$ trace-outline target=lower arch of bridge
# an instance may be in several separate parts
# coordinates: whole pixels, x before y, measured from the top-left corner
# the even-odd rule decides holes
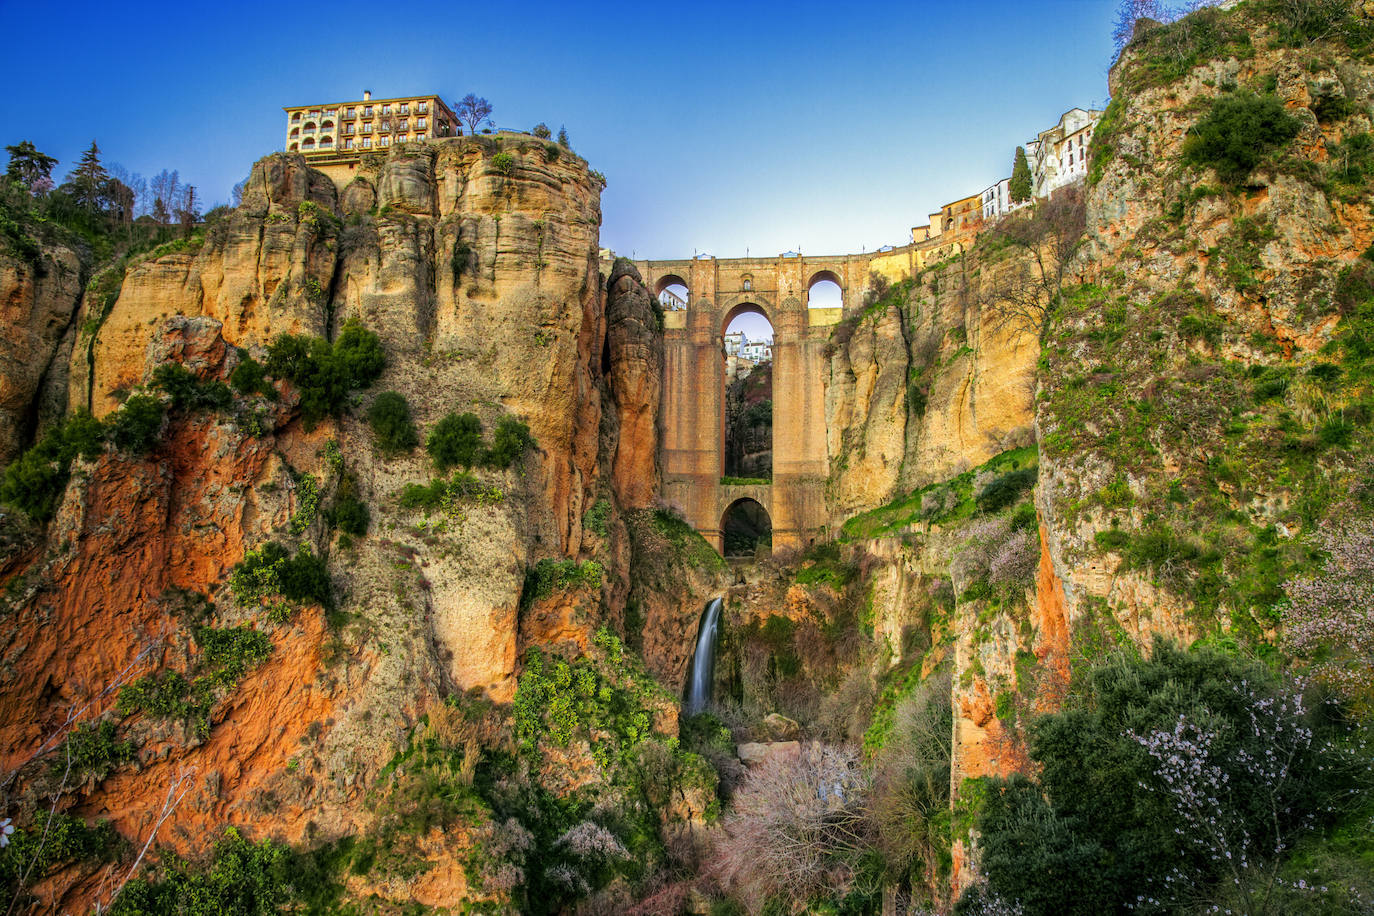
[[[772,535],[772,522],[769,514],[762,504],[751,498],[738,498],[727,507],[720,520],[724,556],[730,557],[748,557],[765,556],[771,551]]]

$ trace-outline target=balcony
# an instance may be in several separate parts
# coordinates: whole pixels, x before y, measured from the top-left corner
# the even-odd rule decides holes
[[[314,136],[317,132],[315,128],[306,128],[303,132],[305,136]]]

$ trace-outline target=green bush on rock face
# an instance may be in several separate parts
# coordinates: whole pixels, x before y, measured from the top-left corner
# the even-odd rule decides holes
[[[141,455],[151,451],[160,436],[164,418],[164,410],[161,401],[151,395],[136,394],[129,397],[107,423],[105,438],[117,448],[130,454]]]
[[[97,457],[103,449],[103,425],[88,412],[80,410],[75,412],[61,425],[52,429],[30,449],[7,467],[0,481],[0,502],[18,509],[36,521],[46,521],[54,515],[68,479],[70,463],[78,454],[90,459]]]
[[[279,336],[270,347],[266,366],[268,373],[277,378],[289,380],[299,391],[303,419],[308,430],[327,417],[341,415],[347,406],[350,393],[354,390],[368,387],[380,376],[385,367],[385,356],[378,336],[355,322],[347,323],[332,346],[327,340],[287,334]]]
[[[1232,184],[1243,183],[1268,154],[1284,146],[1296,136],[1300,128],[1299,122],[1288,114],[1282,102],[1274,96],[1237,93],[1219,96],[1212,104],[1210,111],[1195,124],[1183,148],[1184,161],[1192,164],[1215,169],[1222,181]]]
[[[384,454],[393,455],[409,452],[419,444],[419,438],[406,399],[396,391],[384,391],[377,395],[368,411],[367,419],[378,446]]]
[[[482,451],[483,433],[480,419],[474,413],[450,414],[441,419],[431,431],[426,442],[426,449],[439,470],[447,470],[456,466],[470,468],[477,463]]]

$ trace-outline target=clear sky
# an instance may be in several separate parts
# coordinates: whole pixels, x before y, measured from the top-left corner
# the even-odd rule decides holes
[[[352,99],[369,87],[377,98],[433,91],[452,101],[471,91],[492,100],[498,127],[566,126],[574,148],[607,177],[601,244],[636,257],[844,252],[902,243],[931,210],[1008,175],[1014,148],[1070,108],[1104,103],[1115,0],[908,0],[902,3],[645,3],[447,2],[220,3],[72,2],[54,5],[0,0],[7,96],[0,144],[28,139],[59,159],[62,176],[93,138],[107,159],[146,176],[174,168],[210,203],[223,202],[256,158],[283,147],[285,105]]]

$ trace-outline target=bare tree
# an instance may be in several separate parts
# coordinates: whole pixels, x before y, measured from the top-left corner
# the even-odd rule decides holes
[[[838,883],[845,851],[863,848],[863,809],[866,781],[854,749],[809,743],[793,755],[776,752],[751,772],[735,795],[733,814],[725,821],[716,849],[718,857],[714,869],[724,884],[755,908],[775,893],[802,900],[818,890]]]
[[[247,182],[247,178],[233,185],[231,192],[231,205],[237,207],[241,205]]]
[[[1143,20],[1164,21],[1167,15],[1163,6],[1158,0],[1120,0],[1117,9],[1117,15],[1112,34],[1115,49],[1118,54],[1130,43],[1135,36],[1137,25]]]
[[[174,170],[170,172],[165,169],[150,180],[150,190],[153,200],[151,210],[159,223],[166,224],[170,219],[170,208],[175,207],[180,198],[181,188],[178,172]],[[160,201],[161,208],[157,207]]]
[[[491,124],[490,116],[493,112],[493,107],[489,101],[470,92],[456,106],[456,113],[460,121],[467,124],[470,134],[475,133],[479,125],[483,123]]]
[[[1072,260],[1082,243],[1086,229],[1086,199],[1082,185],[1071,185],[1058,191],[1047,200],[1039,201],[1030,213],[1004,220],[995,231],[1016,246],[1028,253],[1028,258],[1001,268],[985,304],[997,327],[1011,326],[1040,335],[1044,335],[1050,311],[1061,296]]]

